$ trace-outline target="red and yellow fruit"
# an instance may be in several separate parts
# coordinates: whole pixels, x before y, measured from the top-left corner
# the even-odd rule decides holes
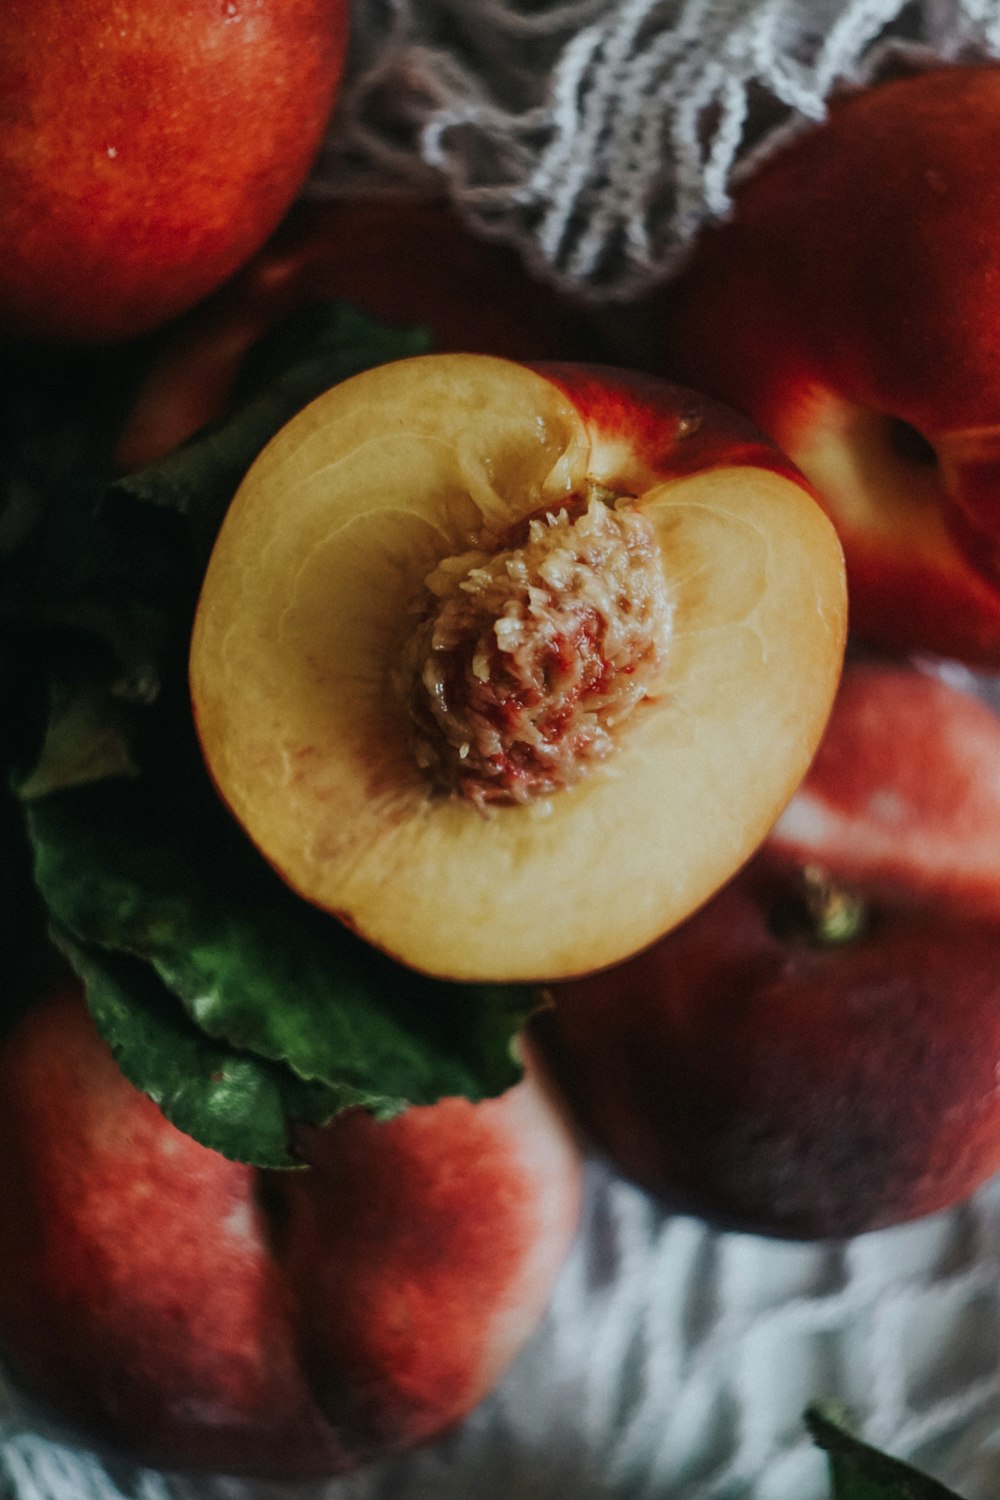
[[[933,1212],[961,1200],[1000,1167],[1000,796],[1000,721],[983,703],[931,677],[897,667],[858,665],[848,670],[816,763],[763,849],[728,887],[677,931],[626,965],[553,989],[556,1006],[538,1020],[545,1055],[589,1134],[623,1171],[674,1206],[737,1229],[801,1237],[844,1236]]]
[[[794,789],[815,750],[839,674],[845,624],[842,561],[832,528],[794,468],[735,415],[665,383],[591,367],[526,365],[468,354],[410,359],[369,371],[328,391],[281,431],[250,470],[229,510],[206,573],[194,628],[190,676],[195,719],[208,766],[222,796],[259,848],[294,889],[406,964],[449,978],[533,980],[586,972],[627,956],[691,912],[752,852]]]
[[[932,651],[993,668],[1000,662],[1000,205],[995,166],[1000,145],[1000,67],[945,67],[846,95],[833,103],[829,116],[764,162],[737,190],[732,220],[703,234],[688,271],[665,294],[660,368],[744,410],[793,457],[817,487],[846,547],[854,632],[892,647]]]
[[[0,328],[34,337],[94,340],[120,339],[157,326],[202,299],[247,260],[279,222],[305,179],[330,117],[343,60],[348,10],[345,0],[191,0],[181,7],[152,0],[123,0],[111,7],[93,0],[11,0],[0,8],[0,241]]]
[[[124,1077],[94,1030],[77,987],[69,981],[31,1012],[0,1048],[0,1267],[0,1349],[23,1386],[88,1435],[156,1465],[287,1477],[338,1472],[433,1437],[458,1421],[497,1381],[535,1328],[576,1226],[580,1192],[578,1152],[561,1115],[532,1076],[498,1099],[476,1104],[456,1099],[413,1109],[385,1124],[351,1111],[323,1130],[302,1130],[302,1172],[266,1172],[226,1160],[177,1131]]]

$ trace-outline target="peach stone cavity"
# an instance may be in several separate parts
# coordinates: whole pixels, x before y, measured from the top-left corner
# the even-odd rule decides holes
[[[668,646],[671,611],[655,529],[646,517],[595,485],[587,501],[530,517],[523,542],[505,546],[486,536],[478,548],[446,558],[428,576],[418,624],[406,644],[395,684],[411,716],[413,749],[418,764],[439,790],[466,798],[483,811],[493,804],[525,803],[577,785],[590,765],[611,755],[619,733],[638,705],[650,695]]]

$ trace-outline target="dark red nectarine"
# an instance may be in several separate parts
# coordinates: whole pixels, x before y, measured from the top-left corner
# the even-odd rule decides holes
[[[828,117],[763,162],[738,188],[731,220],[704,233],[688,269],[665,294],[660,367],[745,411],[790,454],[816,485],[846,548],[854,633],[893,647],[937,652],[989,667],[1000,663],[1000,202],[996,167],[1000,144],[1000,67],[985,65],[941,68],[844,95],[833,103]]]
[[[432,1437],[462,1418],[502,1374],[535,1327],[576,1226],[580,1191],[578,1151],[561,1115],[532,1076],[498,1099],[476,1104],[452,1098],[381,1123],[358,1111],[301,1137],[304,1171],[266,1172],[229,1161],[177,1131],[122,1074],[92,1025],[77,986],[68,980],[22,1021],[0,1050],[0,1349],[24,1387],[89,1436],[157,1465],[275,1476],[333,1473]]]
[[[896,667],[857,664],[848,670],[815,765],[760,853],[726,889],[676,932],[625,965],[554,989],[555,1008],[539,1017],[537,1034],[550,1065],[588,1133],[623,1171],[676,1207],[733,1228],[798,1237],[843,1236],[927,1214],[960,1200],[1000,1166],[1000,722],[982,702],[930,676]]]
[[[229,509],[204,579],[193,635],[190,682],[196,723],[210,773],[241,825],[293,888],[405,963],[448,978],[527,980],[585,972],[634,953],[699,904],[751,853],[791,794],[818,743],[838,677],[846,622],[842,564],[834,532],[795,469],[736,415],[668,384],[589,366],[528,366],[476,355],[439,355],[386,364],[332,388],[289,423],[254,464]]]
[[[154,0],[10,0],[0,8],[0,243],[0,327],[34,337],[102,340],[126,337],[159,325],[205,296],[248,259],[278,223],[304,180],[330,116],[342,65],[348,10],[346,0],[187,0],[183,7]]]

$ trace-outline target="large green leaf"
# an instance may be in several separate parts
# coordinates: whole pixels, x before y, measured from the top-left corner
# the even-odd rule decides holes
[[[29,537],[6,557],[0,549],[0,622],[15,623],[22,631],[76,633],[101,643],[107,652],[109,679],[117,695],[139,702],[153,700],[183,647],[205,562],[221,520],[244,473],[272,436],[305,404],[330,386],[371,366],[426,351],[429,338],[420,330],[388,329],[347,304],[324,301],[298,312],[267,334],[249,354],[239,378],[230,413],[163,458],[125,477],[113,477],[90,462],[44,478],[45,495]],[[60,668],[61,635],[53,659]],[[5,451],[0,441],[0,473]]]
[[[205,1145],[231,1158],[263,1167],[282,1168],[301,1166],[292,1144],[295,1123],[325,1124],[351,1099],[314,1084],[306,1084],[281,1067],[211,1042],[187,1017],[147,965],[136,959],[81,945],[56,927],[52,934],[84,983],[88,1004],[99,1031],[110,1046],[123,1073],[153,1099],[173,1124]]]
[[[958,1500],[953,1491],[930,1476],[858,1439],[852,1431],[848,1414],[838,1403],[827,1401],[811,1404],[806,1413],[806,1423],[815,1442],[826,1451],[829,1462],[833,1500]]]
[[[253,848],[215,796],[189,738],[160,731],[140,776],[73,788],[32,799],[26,805],[37,884],[53,917],[80,942],[134,955],[148,962],[206,1035],[289,1066],[299,1076],[345,1092],[377,1113],[389,1114],[409,1103],[428,1103],[450,1093],[476,1098],[499,1093],[520,1076],[513,1052],[514,1038],[537,1003],[535,993],[523,987],[451,984],[419,976],[381,955],[293,893]]]
[[[515,1038],[537,1001],[529,989],[441,983],[415,975],[374,951],[292,893],[251,846],[210,787],[193,735],[185,682],[187,639],[202,566],[222,516],[243,473],[273,433],[311,397],[360,369],[427,348],[422,333],[389,331],[342,304],[324,304],[293,317],[262,340],[244,364],[233,415],[141,472],[112,482],[88,479],[62,487],[28,558],[0,580],[0,615],[49,631],[31,671],[49,715],[40,750],[17,761],[38,890],[85,976],[94,1007],[134,1081],[168,1104],[175,1121],[226,1154],[258,1160],[262,1149],[253,1131],[243,1134],[256,1090],[280,1082],[281,1104],[260,1104],[269,1143],[287,1126],[287,1091],[315,1087],[324,1109],[359,1104],[382,1116],[453,1093],[480,1099],[516,1082]],[[204,1095],[204,1080],[219,1075],[219,1094]],[[183,1084],[188,1061],[194,1070],[190,1098]]]

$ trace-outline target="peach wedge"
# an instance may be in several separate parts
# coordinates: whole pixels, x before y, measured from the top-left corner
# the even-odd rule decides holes
[[[295,890],[410,967],[446,978],[491,981],[550,980],[606,967],[652,942],[709,897],[759,845],[806,770],[829,713],[843,657],[846,608],[842,558],[835,533],[799,472],[743,419],[688,391],[649,378],[587,366],[527,366],[483,355],[429,355],[378,367],[332,388],[290,422],[256,460],[231,504],[209,563],[195,619],[190,667],[193,710],[205,760],[222,796],[258,848]]]

